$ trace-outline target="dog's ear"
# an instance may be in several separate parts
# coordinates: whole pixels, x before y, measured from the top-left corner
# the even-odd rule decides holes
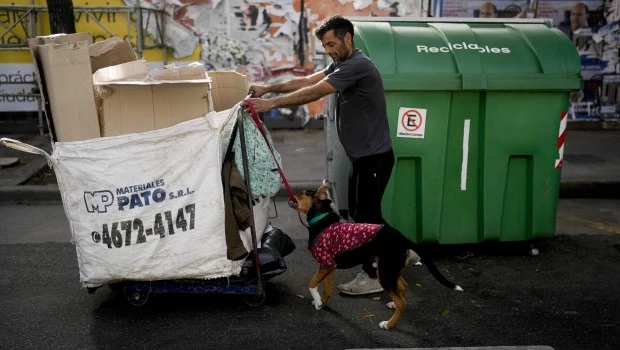
[[[319,186],[316,191],[315,194],[315,200],[319,200],[319,201],[327,199],[327,194],[328,186],[324,184],[320,186]]]

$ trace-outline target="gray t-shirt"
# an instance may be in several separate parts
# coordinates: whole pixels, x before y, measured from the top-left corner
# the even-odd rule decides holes
[[[333,86],[338,92],[339,113],[336,117],[337,131],[340,140],[347,155],[352,161],[366,156],[384,153],[392,149],[386,110],[386,104],[382,80],[378,70],[369,58],[364,55],[360,50],[356,49],[348,60],[341,62],[333,62],[324,69],[326,76],[324,80]]]

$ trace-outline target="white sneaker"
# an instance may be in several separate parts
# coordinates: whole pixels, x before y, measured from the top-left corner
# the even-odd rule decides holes
[[[419,255],[412,250],[408,249],[410,250],[407,250],[407,255],[405,264],[405,268],[409,267],[413,265],[422,265],[420,259]]]
[[[360,295],[376,293],[384,291],[377,279],[370,278],[367,273],[363,272],[359,272],[354,279],[347,283],[341,284],[336,287],[339,292],[343,294],[352,295]]]

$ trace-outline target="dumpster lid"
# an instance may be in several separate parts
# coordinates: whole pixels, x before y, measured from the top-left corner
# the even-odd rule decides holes
[[[548,26],[549,28],[553,27],[553,20],[549,18],[476,18],[454,17],[373,17],[348,16],[347,19],[356,22],[377,22],[377,18],[381,18],[381,21],[390,22],[402,22],[425,23],[489,23],[494,24],[501,23],[542,24]]]
[[[484,19],[462,18],[404,18],[350,17],[355,27],[354,45],[371,58],[382,74],[385,90],[578,90],[582,84],[579,54],[570,39],[562,32],[552,27],[550,19]]]

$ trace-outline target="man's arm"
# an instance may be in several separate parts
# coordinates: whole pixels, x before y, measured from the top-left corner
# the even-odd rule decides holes
[[[325,73],[322,70],[307,76],[294,78],[290,80],[280,83],[269,85],[254,85],[250,86],[250,91],[254,91],[254,97],[260,97],[267,93],[271,92],[276,93],[287,93],[291,92],[296,91],[302,88],[314,85],[320,81],[325,77]]]
[[[274,108],[288,107],[302,105],[317,100],[322,97],[337,91],[331,84],[321,79],[320,81],[311,86],[305,87],[288,94],[268,99],[254,98],[249,99],[257,113],[269,111]],[[249,108],[245,104],[245,110],[249,112]]]

